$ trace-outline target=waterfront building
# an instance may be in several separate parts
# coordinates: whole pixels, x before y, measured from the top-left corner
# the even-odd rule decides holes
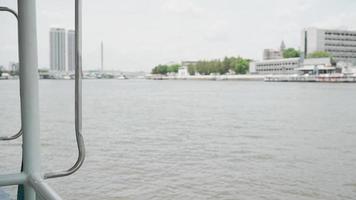
[[[50,31],[50,70],[53,71],[62,72],[66,70],[66,62],[65,64],[66,58],[65,54],[66,50],[65,46],[66,42],[66,36],[65,38],[66,33],[64,28],[51,28]]]
[[[73,30],[68,30],[67,33],[67,63],[68,71],[70,72],[74,72],[75,68],[75,31]]]
[[[180,77],[183,77],[191,75],[189,73],[188,67],[191,65],[194,65],[198,62],[194,61],[182,61],[181,63],[181,67],[179,67],[177,75]]]
[[[315,74],[320,73],[320,74],[327,73],[332,73],[337,72],[338,68],[334,66],[331,58],[311,58],[307,59],[293,58],[286,59],[279,59],[273,60],[255,61],[250,63],[250,74],[273,75],[279,75],[298,74],[302,74],[311,73]]]
[[[189,74],[188,67],[186,66],[181,66],[178,70],[178,76],[180,77],[189,76]]]
[[[296,69],[300,67],[300,62],[301,64],[300,58],[288,58],[286,59],[279,59],[269,60],[257,61],[251,62],[249,67],[251,75],[252,74],[296,74],[297,70]]]
[[[342,61],[347,62],[356,63],[356,31],[338,30],[323,29],[313,28],[307,28],[302,31],[301,38],[301,48],[304,53],[304,57],[309,56],[307,55],[316,51],[324,51],[330,53],[336,62]]]
[[[301,67],[296,69],[299,73],[300,74],[317,74],[315,75],[324,74],[329,74],[337,72],[338,68],[337,68],[334,66],[333,66],[331,58],[312,58],[308,59],[305,59],[301,64],[300,63]],[[341,73],[341,68],[340,71]]]
[[[356,74],[356,65],[352,63],[348,62],[343,62],[341,61],[337,63],[336,67],[341,70],[342,74]]]

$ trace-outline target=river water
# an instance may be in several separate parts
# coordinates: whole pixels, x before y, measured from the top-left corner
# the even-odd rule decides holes
[[[356,199],[356,84],[242,82],[226,81],[159,81],[137,80],[84,80],[83,85],[83,130],[87,151],[86,161],[80,171],[71,176],[49,180],[49,184],[65,199],[107,200],[128,199],[160,199],[165,200],[198,199],[295,200],[315,200]],[[70,167],[77,157],[74,133],[73,81],[40,80],[40,95],[42,147],[42,167],[44,172]],[[19,127],[19,110],[18,81],[0,81],[0,135],[6,135],[16,132]],[[0,174],[19,172],[21,156],[21,141],[0,143]],[[4,187],[14,197],[16,187]]]

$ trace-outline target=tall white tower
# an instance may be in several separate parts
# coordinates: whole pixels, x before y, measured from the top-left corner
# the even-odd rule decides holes
[[[73,30],[68,30],[67,33],[67,63],[68,71],[70,72],[74,72],[75,68],[75,31]]]
[[[50,31],[50,70],[53,71],[57,71],[62,72],[66,70],[66,62],[65,64],[66,58],[65,54],[66,52],[66,48],[65,46],[66,42],[65,37],[66,33],[64,28],[51,28]]]

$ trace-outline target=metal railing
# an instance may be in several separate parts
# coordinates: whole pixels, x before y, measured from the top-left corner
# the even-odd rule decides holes
[[[20,78],[21,115],[22,130],[15,136],[19,137],[23,132],[23,172],[15,174],[0,175],[0,186],[17,185],[24,184],[24,194],[25,200],[35,200],[38,198],[49,200],[60,200],[61,198],[43,179],[66,176],[74,173],[82,166],[85,156],[85,152],[84,141],[82,135],[82,94],[81,87],[82,83],[81,79],[82,75],[82,61],[81,52],[82,48],[81,7],[81,0],[75,0],[75,61],[76,65],[75,72],[75,129],[78,152],[78,157],[73,167],[67,170],[57,172],[47,173],[42,177],[40,162],[40,142],[39,119],[39,102],[37,64],[37,44],[36,21],[36,0],[18,0],[18,32],[19,48]],[[17,16],[16,12],[4,9],[2,6],[3,10],[8,11]]]
[[[17,133],[11,136],[4,136],[0,137],[0,140],[13,140],[19,138],[22,134],[23,133],[22,128],[17,132]],[[0,12],[8,12],[12,14],[16,19],[18,24],[18,14],[13,10],[7,7],[0,7]],[[20,68],[20,63],[19,66]]]
[[[44,176],[45,179],[49,178],[53,178],[67,176],[75,172],[80,168],[84,161],[85,157],[85,147],[83,138],[82,133],[82,89],[81,91],[82,85],[82,43],[81,10],[82,5],[80,0],[76,0],[75,3],[76,12],[75,13],[75,67],[76,65],[75,72],[75,127],[76,137],[78,152],[78,156],[77,160],[74,165],[70,168],[66,170],[62,171],[47,173]]]

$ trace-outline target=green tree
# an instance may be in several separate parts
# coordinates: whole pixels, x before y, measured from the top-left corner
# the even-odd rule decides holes
[[[308,54],[308,58],[320,58],[331,57],[331,56],[328,52],[322,51],[314,51],[316,52],[311,52],[313,53]]]
[[[196,69],[195,65],[189,65],[188,68],[188,73],[191,75],[195,75]]]
[[[160,65],[156,66],[153,68],[151,73],[154,74],[159,74],[166,75],[168,73],[177,73],[179,69],[179,67],[180,67],[182,66],[178,64],[174,64],[172,65]]]
[[[236,74],[246,74],[248,72],[249,68],[249,66],[250,60],[239,57],[238,57],[234,60],[233,65],[233,66],[232,70],[235,71]]]
[[[177,73],[179,69],[181,66],[182,65],[176,64],[172,64],[174,65],[169,65],[167,69],[169,73],[170,72],[173,73]]]
[[[152,74],[167,74],[168,70],[168,66],[166,65],[159,65],[155,67],[154,67],[152,71]]]
[[[188,67],[188,71],[190,75],[195,75],[193,74],[198,73],[202,75],[209,75],[212,73],[225,74],[231,70],[235,71],[235,73],[240,74],[245,74],[248,72],[249,68],[249,64],[251,60],[242,58],[243,57],[226,57],[222,60],[217,59],[213,60],[202,60],[198,61],[194,64],[189,65]],[[152,74],[166,74],[172,72],[178,72],[180,65],[158,65],[152,69]]]
[[[293,48],[287,48],[289,49],[285,49],[283,52],[283,58],[289,58],[300,57],[300,51],[297,50]]]

